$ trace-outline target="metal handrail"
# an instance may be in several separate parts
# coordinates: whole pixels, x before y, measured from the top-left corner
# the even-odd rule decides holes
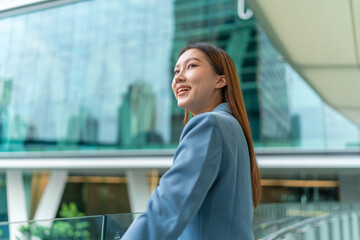
[[[276,225],[280,225],[284,223],[294,220],[299,218],[296,216],[290,216],[292,217],[287,217],[276,220],[270,221],[263,223],[262,223],[258,225],[253,228],[253,232],[260,231],[258,230],[263,230],[267,229]]]
[[[332,213],[328,214],[324,216],[319,216],[306,219],[295,224],[290,226],[288,226],[272,233],[260,239],[263,240],[273,240],[286,234],[290,232],[296,231],[298,229],[305,226],[305,225],[312,224],[319,221],[329,219],[334,217],[335,216],[339,216],[350,213],[354,212],[354,210],[350,211],[344,211]]]

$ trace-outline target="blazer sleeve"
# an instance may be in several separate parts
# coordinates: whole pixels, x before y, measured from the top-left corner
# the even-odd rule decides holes
[[[147,210],[134,221],[122,238],[125,240],[164,240],[177,239],[187,225],[197,213],[203,202],[207,193],[214,182],[218,174],[221,160],[222,150],[222,138],[220,130],[215,117],[209,113],[205,113],[197,116],[190,120],[184,129],[180,141],[179,146],[175,153],[173,165],[162,177],[157,188],[153,192],[147,205]]]

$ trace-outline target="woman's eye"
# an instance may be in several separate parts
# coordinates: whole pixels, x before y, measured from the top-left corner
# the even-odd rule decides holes
[[[174,75],[177,75],[179,72],[179,70],[175,70],[174,73]]]
[[[188,67],[188,69],[190,69],[194,67],[196,67],[196,65],[194,64],[190,64]]]

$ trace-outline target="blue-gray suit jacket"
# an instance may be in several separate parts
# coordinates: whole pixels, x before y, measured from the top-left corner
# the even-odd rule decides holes
[[[147,210],[132,223],[122,239],[131,240],[168,240],[177,239],[196,240],[200,239],[209,240],[216,239],[227,240],[250,240],[254,239],[252,230],[253,206],[249,154],[246,140],[242,128],[228,107],[227,103],[222,103],[211,112],[200,114],[191,119],[185,127],[181,136],[179,146],[175,154],[172,167],[162,176],[158,187],[153,191],[147,206]]]

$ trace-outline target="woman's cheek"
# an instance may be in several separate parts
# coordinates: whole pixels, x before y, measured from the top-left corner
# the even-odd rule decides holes
[[[175,87],[173,83],[172,85],[172,89],[173,93],[175,96],[176,98],[177,96],[174,86]]]

